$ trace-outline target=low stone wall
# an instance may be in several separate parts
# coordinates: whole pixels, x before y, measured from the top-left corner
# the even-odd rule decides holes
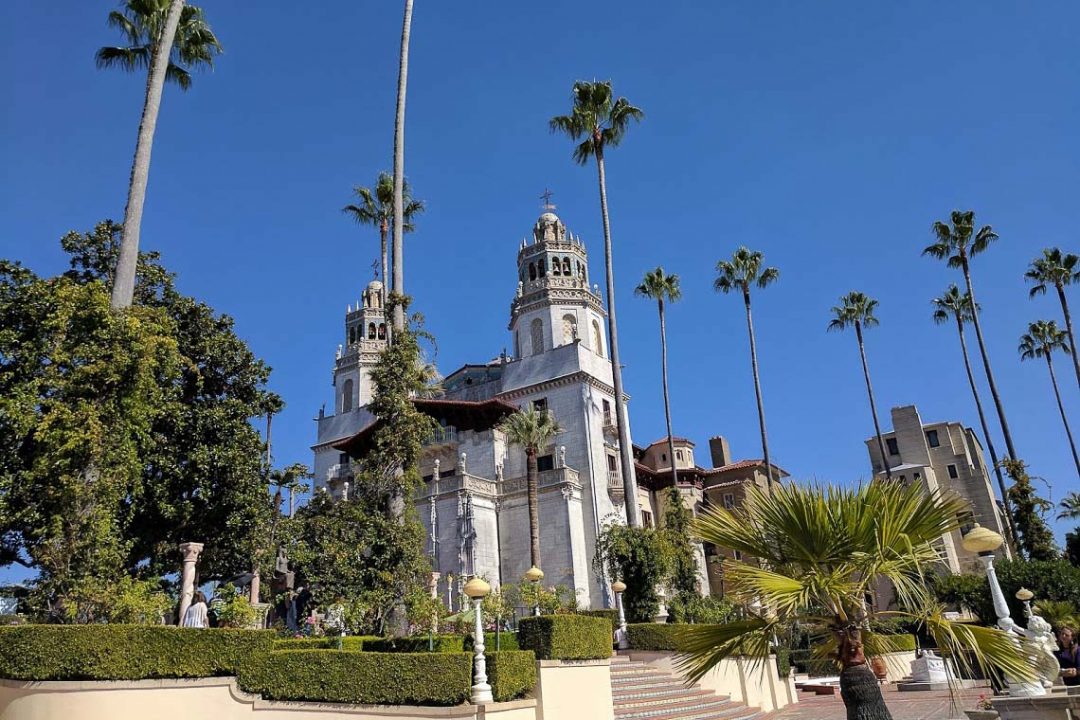
[[[886,662],[888,673],[886,681],[890,683],[896,683],[911,675],[911,665],[916,659],[916,655],[915,651],[904,651],[900,652],[886,653],[881,656]]]
[[[1035,697],[996,697],[992,699],[993,709],[999,713],[1001,720],[1071,720],[1080,716],[1080,689],[1055,686],[1048,695]]]
[[[792,676],[785,679],[778,678],[775,656],[770,655],[767,661],[755,663],[745,658],[733,658],[723,660],[698,682],[702,688],[723,695],[728,695],[734,701],[758,708],[763,712],[772,712],[799,701]],[[674,654],[667,652],[628,650],[619,653],[678,677],[682,676],[674,662]]]
[[[610,674],[610,659],[577,661],[541,660],[537,662],[536,709],[536,720],[613,720],[614,716]]]
[[[152,718],[156,720],[189,720],[193,718],[212,718],[216,720],[370,720],[434,720],[466,718],[501,720],[536,720],[536,700],[530,699],[481,706],[463,705],[450,707],[376,706],[270,701],[239,691],[232,677],[185,680],[99,681],[22,681],[0,680],[0,720],[125,720],[129,718]]]

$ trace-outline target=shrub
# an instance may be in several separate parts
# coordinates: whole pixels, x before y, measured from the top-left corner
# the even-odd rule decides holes
[[[618,578],[628,586],[622,597],[626,618],[631,622],[649,622],[657,614],[659,607],[659,597],[656,588],[664,582],[670,564],[663,536],[651,528],[635,528],[616,523],[607,525],[597,539],[594,567],[599,573],[606,570],[610,578]]]
[[[812,649],[792,650],[790,661],[800,672],[805,673],[812,677],[824,677],[838,675],[840,670],[838,663],[833,659],[825,657],[814,657]]]
[[[995,562],[996,573],[1013,618],[1024,617],[1022,602],[1015,599],[1015,593],[1023,586],[1034,592],[1036,605],[1039,600],[1067,601],[1080,608],[1080,569],[1065,560],[1045,561],[1033,561],[1000,559]],[[934,585],[935,594],[941,602],[966,606],[976,615],[984,625],[994,625],[996,619],[985,575],[962,575],[958,576],[944,576],[936,579]]]
[[[734,621],[738,615],[738,607],[731,602],[722,598],[693,596],[676,596],[668,605],[669,616],[668,623],[724,624]]]
[[[883,645],[882,652],[908,652],[916,650],[916,636],[909,634],[900,634],[896,635],[877,635],[876,639]]]
[[[321,649],[330,649],[331,643],[329,639],[325,638],[280,638],[273,641],[272,650],[298,650]]]
[[[532,651],[504,650],[503,651],[486,653],[488,678],[496,702],[509,701],[523,696],[532,690],[536,683],[536,658]]]
[[[775,653],[778,677],[784,679],[789,676],[791,669],[791,650],[785,647],[778,647],[773,649]]]
[[[358,635],[356,636],[344,636],[340,638],[341,644],[343,650],[357,652],[369,649],[369,643],[383,639],[377,636]]]
[[[518,642],[522,650],[533,650],[537,659],[578,660],[607,658],[611,656],[613,643],[610,624],[607,620],[579,615],[550,615],[546,616],[521,618],[518,627]]]
[[[363,649],[370,652],[389,653],[425,653],[431,651],[437,653],[459,653],[465,651],[465,635],[435,635],[432,639],[427,636],[416,636],[401,638],[381,638],[365,640],[362,645]]]
[[[13,679],[32,680],[135,680],[149,678],[171,678],[204,677],[235,674],[241,663],[270,651],[274,638],[272,633],[265,631],[221,629],[202,629],[124,625],[57,626],[25,625],[0,628],[0,676]]]
[[[627,625],[628,639],[631,649],[659,651],[674,651],[678,649],[678,636],[685,631],[686,625],[679,624],[638,623]]]
[[[609,620],[613,633],[617,630],[619,625],[618,610],[613,608],[606,609],[599,609],[579,611],[579,614],[590,617],[601,617]]]
[[[304,650],[300,651],[277,651],[254,657],[239,668],[238,683],[243,690],[259,694],[268,699],[369,704],[450,706],[460,704],[469,698],[472,676],[472,656],[465,653],[390,653],[340,652],[329,650]]]
[[[499,646],[499,651],[520,650],[516,632],[502,632],[497,634],[499,635]],[[496,651],[496,633],[492,632],[484,632],[485,652],[492,652]],[[474,651],[474,636],[470,635],[465,637],[463,646],[465,651]]]
[[[210,604],[210,611],[214,614],[218,627],[229,628],[243,628],[250,627],[256,621],[257,613],[246,597],[242,596],[232,584],[223,584],[218,586],[215,597]]]

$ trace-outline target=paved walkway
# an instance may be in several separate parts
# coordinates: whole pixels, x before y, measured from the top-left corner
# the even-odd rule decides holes
[[[974,708],[979,696],[990,692],[988,688],[960,691],[957,695],[955,709],[947,691],[899,692],[890,688],[883,688],[885,701],[894,720],[948,720],[965,717],[961,709]],[[846,710],[840,696],[812,696],[802,693],[799,702],[772,715],[773,720],[846,720]]]

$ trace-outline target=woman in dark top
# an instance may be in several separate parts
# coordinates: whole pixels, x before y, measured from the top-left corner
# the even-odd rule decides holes
[[[1059,643],[1061,648],[1056,654],[1061,670],[1061,676],[1065,686],[1075,686],[1080,685],[1080,646],[1077,645],[1073,628],[1065,626],[1060,629],[1058,635]]]

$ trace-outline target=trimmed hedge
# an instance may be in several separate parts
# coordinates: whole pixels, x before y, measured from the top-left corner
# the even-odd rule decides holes
[[[613,641],[610,624],[606,619],[575,615],[545,615],[547,616],[521,618],[518,624],[518,642],[522,650],[532,650],[538,660],[580,660],[609,658],[612,654]]]
[[[321,649],[329,649],[330,645],[327,638],[322,637],[318,638],[280,638],[273,641],[272,650],[298,650]]]
[[[789,648],[784,647],[773,648],[776,658],[776,662],[778,677],[785,680],[790,674],[792,666],[791,663],[791,652]]]
[[[517,699],[532,691],[536,684],[537,676],[535,655],[532,651],[505,650],[498,652],[485,652],[488,678],[496,703]]]
[[[362,644],[363,650],[370,652],[395,653],[429,653],[429,647],[433,647],[432,653],[459,653],[465,651],[465,635],[435,635],[429,643],[429,636],[416,636],[401,638],[378,638],[365,640]]]
[[[627,625],[628,641],[632,649],[656,651],[674,651],[678,649],[678,636],[689,626],[684,624],[635,623]]]
[[[889,652],[910,652],[916,650],[916,636],[908,634],[901,634],[897,635],[883,635],[878,638],[884,640],[889,647]]]
[[[516,632],[502,632],[498,634],[499,636],[499,651],[515,651],[520,649]],[[492,632],[484,632],[485,653],[496,651],[496,633]],[[474,651],[474,646],[473,637],[470,635],[465,637],[464,646],[464,651]]]
[[[465,653],[398,653],[342,652],[330,650],[303,650],[299,651],[275,651],[251,659],[240,667],[237,684],[245,691],[259,694],[268,699],[367,704],[448,706],[461,704],[469,699],[472,680],[472,656]],[[510,680],[503,680],[512,687]]]
[[[619,621],[617,609],[610,608],[608,609],[599,609],[579,611],[579,614],[590,617],[601,617],[609,620],[613,633],[619,628]]]
[[[250,658],[264,655],[271,650],[274,640],[273,632],[261,630],[180,628],[161,626],[113,625],[63,626],[39,625],[0,627],[0,677],[24,680],[136,680],[150,678],[187,678],[232,675]]]

